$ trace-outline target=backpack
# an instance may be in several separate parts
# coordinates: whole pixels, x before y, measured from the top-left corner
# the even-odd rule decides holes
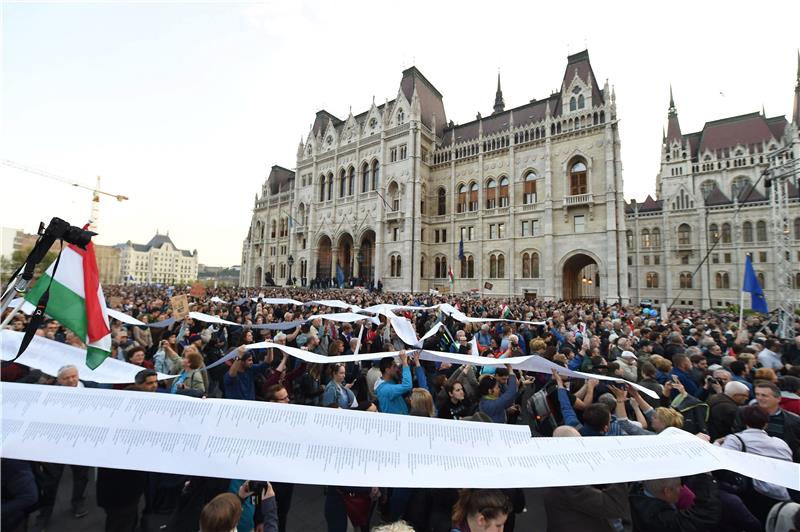
[[[558,421],[554,413],[558,411],[557,405],[554,402],[553,397],[554,383],[551,381],[539,390],[534,393],[525,403],[525,407],[530,421],[530,429],[533,437],[550,437],[555,429],[558,425]]]

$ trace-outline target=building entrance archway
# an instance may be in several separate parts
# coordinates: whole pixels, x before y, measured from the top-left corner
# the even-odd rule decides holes
[[[354,275],[354,269],[353,250],[354,246],[353,237],[348,233],[343,233],[337,240],[337,248],[338,252],[337,259],[337,272],[334,272],[338,279],[338,268],[340,267],[343,273],[345,282],[348,282]]]
[[[567,301],[579,301],[583,300],[594,301],[598,301],[600,292],[600,280],[599,267],[595,259],[588,255],[583,253],[577,253],[566,260],[563,265],[562,275],[563,299]]]
[[[362,236],[356,258],[358,265],[358,270],[356,274],[366,286],[372,286],[375,278],[375,246],[376,236],[373,230],[366,230]]]
[[[326,281],[331,279],[332,242],[329,236],[325,235],[320,238],[317,248],[316,278],[320,281]]]

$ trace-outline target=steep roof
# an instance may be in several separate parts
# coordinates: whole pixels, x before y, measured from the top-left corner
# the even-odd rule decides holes
[[[329,120],[332,121],[334,126],[338,126],[344,122],[325,110],[321,110],[316,113],[315,120],[312,127],[312,131],[315,136],[320,134],[325,131]]]
[[[731,200],[719,189],[719,187],[715,186],[705,199],[705,204],[709,206],[716,206],[730,204]]]
[[[294,172],[278,165],[273,165],[267,180],[267,184],[269,187],[269,191],[272,196],[282,191],[286,191],[290,185],[289,184],[290,181],[294,180],[295,176]]]
[[[176,248],[176,247],[169,237],[168,235],[157,234],[145,245],[147,249],[148,248],[159,248],[165,243],[169,243],[172,247]]]
[[[761,202],[766,201],[766,197],[754,187],[748,187],[740,192],[739,197],[739,202],[744,203]]]
[[[658,211],[662,210],[663,204],[663,200],[655,200],[649,193],[645,200],[638,208],[638,212],[651,212]]]
[[[748,114],[726,118],[705,123],[701,134],[699,153],[709,150],[713,152],[725,148],[730,148],[739,144],[743,145],[760,144],[781,137],[786,124],[786,119],[782,116],[772,118],[768,121],[761,113],[756,112]],[[781,134],[776,135],[773,128]]]
[[[416,90],[420,105],[422,123],[433,130],[434,114],[436,123],[436,134],[440,136],[447,121],[441,94],[414,65],[403,71],[400,87],[405,97],[411,102],[414,91]]]
[[[605,101],[590,63],[588,49],[569,56],[562,83],[561,92],[571,83],[576,73],[581,80],[585,83],[591,83],[592,91],[592,102],[596,105]],[[558,93],[557,104],[555,107],[551,107],[554,116],[559,116],[561,113],[561,95]]]
[[[479,125],[482,121],[483,135],[486,136],[509,128],[511,117],[513,113],[513,122],[515,127],[523,126],[527,124],[540,122],[545,118],[547,102],[551,101],[551,109],[558,98],[557,94],[543,100],[534,100],[521,106],[463,124],[445,128],[442,146],[448,146],[454,142],[458,143],[478,138]],[[453,132],[455,137],[453,140]]]

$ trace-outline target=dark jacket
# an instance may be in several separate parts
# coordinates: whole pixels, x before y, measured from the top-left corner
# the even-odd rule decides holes
[[[738,410],[738,406],[733,399],[723,393],[712,395],[708,400],[709,409],[708,427],[709,435],[712,441],[732,433],[732,429],[736,416]]]
[[[26,520],[29,513],[37,502],[39,498],[39,493],[31,465],[28,461],[2,458],[2,502],[0,506],[1,514],[1,526],[3,530],[13,530]]]
[[[98,468],[97,473],[96,494],[98,507],[107,508],[123,507],[138,501],[143,494],[147,485],[147,472],[118,469]]]
[[[710,475],[702,474],[691,478],[692,482],[690,486],[696,497],[693,506],[684,510],[678,510],[672,505],[662,500],[645,494],[642,484],[638,485],[631,494],[630,498],[631,510],[635,532],[692,532],[715,531],[720,518],[720,503],[717,494],[717,489]]]
[[[556,487],[546,489],[544,495],[544,503],[547,516],[547,532],[577,531],[588,532],[610,532],[614,530],[608,520],[621,519],[625,522],[630,522],[631,514],[628,497],[629,483],[619,483],[600,487],[588,486]]]

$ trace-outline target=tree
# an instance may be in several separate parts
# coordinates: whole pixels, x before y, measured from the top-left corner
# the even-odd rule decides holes
[[[10,279],[11,274],[13,274],[16,269],[22,265],[32,250],[32,246],[24,249],[14,251],[10,259],[4,257],[0,261],[0,272],[2,272],[2,283],[5,285]],[[53,251],[49,251],[44,258],[36,267],[34,271],[34,279],[38,278],[49,266],[53,262],[57,256],[57,252]]]

